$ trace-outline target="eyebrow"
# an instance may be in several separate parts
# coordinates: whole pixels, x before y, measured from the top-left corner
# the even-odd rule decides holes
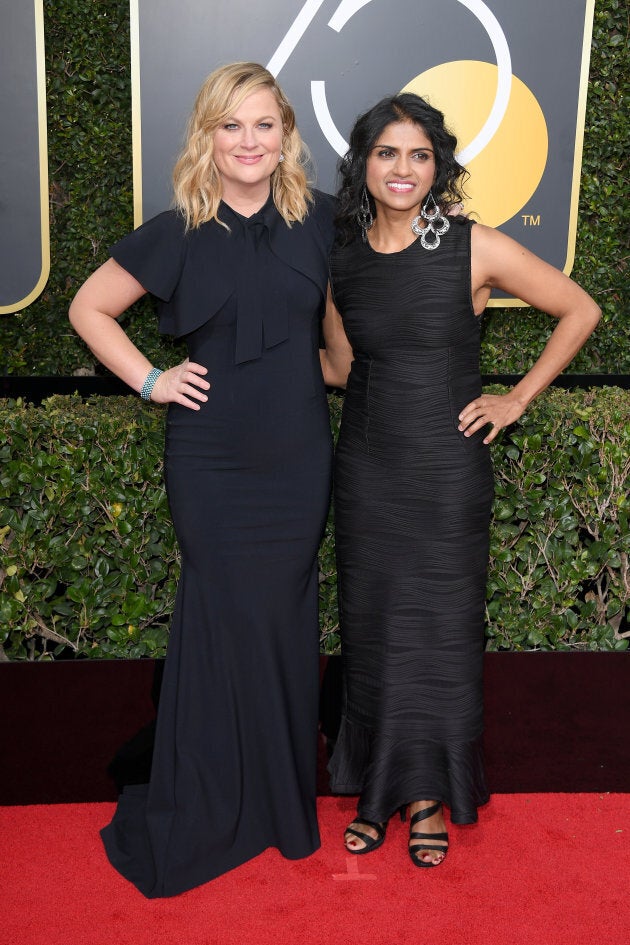
[[[372,150],[377,149],[385,149],[393,151],[399,151],[400,149],[394,146],[390,145],[386,143],[376,143],[372,148]],[[425,152],[434,153],[434,149],[430,147],[421,146],[417,147],[408,149],[409,151],[414,152],[424,151]]]
[[[256,118],[255,121],[258,122],[272,120],[278,120],[277,116],[269,115],[263,115],[263,116]],[[237,122],[240,120],[233,116],[229,116],[224,120],[227,122]]]

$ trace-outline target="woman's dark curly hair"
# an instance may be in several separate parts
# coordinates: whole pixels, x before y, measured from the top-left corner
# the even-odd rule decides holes
[[[339,164],[341,183],[338,191],[337,238],[339,244],[344,245],[356,239],[361,232],[356,218],[360,208],[362,190],[366,180],[366,165],[369,154],[383,131],[390,123],[409,122],[420,126],[431,142],[434,150],[436,178],[432,188],[434,197],[444,211],[464,198],[463,184],[469,175],[465,168],[458,163],[455,157],[457,138],[445,128],[443,114],[417,95],[410,93],[403,93],[384,98],[357,119],[351,133],[349,150]],[[370,207],[375,218],[376,212],[374,201],[369,194]]]

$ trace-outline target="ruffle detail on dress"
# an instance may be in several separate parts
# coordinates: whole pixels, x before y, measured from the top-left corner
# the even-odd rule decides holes
[[[344,717],[329,766],[331,790],[335,793],[360,795],[359,815],[371,821],[384,822],[400,807],[417,800],[441,801],[449,807],[451,821],[456,824],[469,824],[478,821],[477,808],[490,800],[484,772],[481,736],[469,742],[447,741],[433,741],[408,733],[373,733],[363,726]]]
[[[219,216],[229,229],[213,220],[186,232],[184,217],[176,210],[166,211],[148,221],[110,248],[111,256],[157,299],[160,333],[179,338],[192,332],[213,318],[233,296],[237,306],[237,337],[236,364],[260,358],[263,347],[272,347],[288,338],[288,313],[282,307],[282,294],[273,291],[274,279],[285,264],[310,279],[320,289],[323,315],[328,279],[328,257],[333,241],[334,201],[327,194],[315,192],[315,201],[303,223],[288,227],[270,199],[260,211],[249,218],[242,217],[225,204],[220,205]]]

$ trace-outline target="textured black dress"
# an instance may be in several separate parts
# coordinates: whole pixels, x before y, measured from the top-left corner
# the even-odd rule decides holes
[[[198,412],[171,404],[168,413],[164,470],[170,507],[181,551],[181,573],[162,687],[150,785],[125,788],[112,823],[101,832],[110,862],[148,897],[171,896],[205,882],[274,846],[290,859],[310,855],[319,845],[316,811],[316,775],[318,676],[317,553],[329,505],[332,450],[326,395],[319,362],[318,343],[327,282],[327,258],[332,238],[332,204],[320,194],[305,223],[288,228],[271,202],[247,220],[222,203],[219,213],[231,232],[212,222],[184,235],[183,220],[174,212],[163,213],[114,246],[112,256],[161,301],[160,328],[185,337],[190,359],[208,367],[209,399]]]
[[[345,675],[345,705],[339,737],[331,762],[332,787],[335,792],[360,794],[359,815],[372,821],[383,822],[401,805],[418,800],[441,800],[450,806],[453,823],[475,822],[478,806],[488,800],[480,743],[482,732],[482,661],[488,534],[493,488],[489,450],[479,434],[468,439],[457,430],[459,410],[482,392],[478,365],[480,328],[472,307],[470,281],[470,221],[454,220],[435,251],[424,250],[418,240],[401,252],[381,255],[359,240],[333,253],[331,271],[334,297],[355,354],[344,403],[335,470],[335,507],[343,660]]]

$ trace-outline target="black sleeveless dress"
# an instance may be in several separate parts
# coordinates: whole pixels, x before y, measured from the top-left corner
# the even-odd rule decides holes
[[[209,399],[197,412],[172,403],[168,411],[164,474],[170,507],[181,551],[181,571],[160,699],[150,785],[125,788],[112,823],[101,832],[111,863],[147,897],[171,896],[209,880],[274,846],[290,859],[308,856],[319,846],[316,807],[319,630],[317,554],[330,500],[332,448],[326,393],[319,361],[319,332],[328,278],[328,257],[333,235],[333,201],[319,194],[305,222],[287,227],[271,201],[256,215],[244,219],[222,203],[219,214],[231,230],[212,222],[186,234],[180,215],[170,211],[150,221],[111,249],[113,257],[159,300],[161,330],[186,337],[189,358],[208,367]]]
[[[489,800],[482,762],[482,666],[485,592],[493,482],[490,455],[479,434],[467,439],[457,428],[459,411],[482,391],[478,365],[480,326],[472,307],[470,283],[470,220],[455,218],[436,250],[426,251],[418,240],[399,253],[379,254],[361,240],[333,253],[331,267],[333,295],[355,354],[346,392],[336,459],[334,492],[345,697],[341,729],[330,767],[334,792],[360,794],[359,815],[374,822],[386,821],[398,807],[416,800],[441,800],[449,806],[452,822],[463,824],[477,820],[477,807]]]

